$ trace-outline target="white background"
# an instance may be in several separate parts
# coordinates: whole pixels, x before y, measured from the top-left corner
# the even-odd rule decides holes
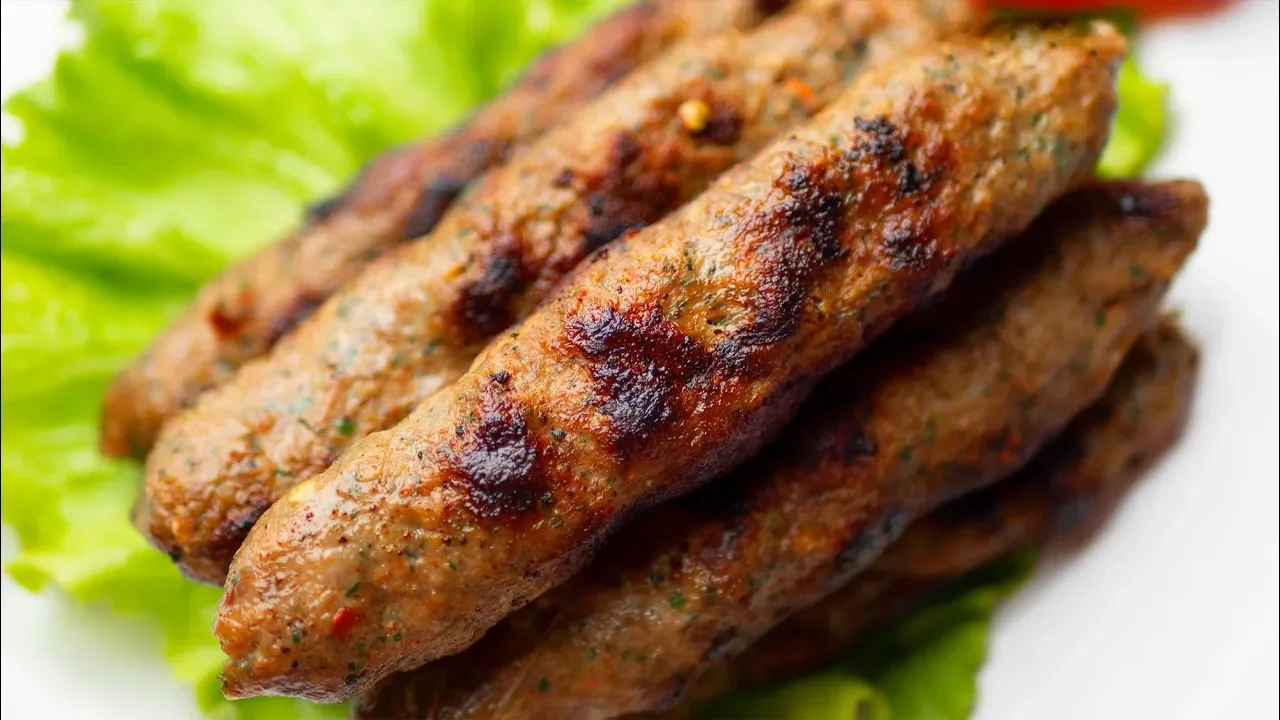
[[[981,687],[978,720],[1074,720],[1078,718],[1247,719],[1279,716],[1280,598],[1280,350],[1280,223],[1278,219],[1278,46],[1280,13],[1274,0],[1254,0],[1210,19],[1157,26],[1144,33],[1140,47],[1146,71],[1173,84],[1176,125],[1173,142],[1151,174],[1195,177],[1207,186],[1212,199],[1210,230],[1172,295],[1203,350],[1203,375],[1194,415],[1183,443],[1137,488],[1111,525],[1082,555],[1043,566],[1035,580],[1000,611]],[[4,717],[175,719],[198,716],[188,692],[171,679],[150,633],[103,612],[76,607],[54,594],[30,596],[3,578],[2,711]],[[52,0],[4,1],[3,6],[3,96],[48,72],[57,47],[70,36],[61,19],[63,4]],[[5,531],[4,557],[16,549]]]

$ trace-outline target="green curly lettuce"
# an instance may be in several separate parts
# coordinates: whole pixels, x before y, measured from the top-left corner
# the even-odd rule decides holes
[[[1128,58],[1121,67],[1118,80],[1118,92],[1121,99],[1108,143],[1099,161],[1098,174],[1106,178],[1122,178],[1136,176],[1154,159],[1166,141],[1168,86],[1146,77],[1132,58]]]
[[[958,720],[969,717],[976,699],[977,674],[986,657],[989,622],[997,604],[1028,577],[1034,566],[1034,553],[1023,552],[1001,559],[936,592],[922,603],[922,609],[862,639],[853,651],[824,671],[767,689],[709,702],[698,709],[697,716],[706,720],[729,718],[752,720]]]
[[[623,0],[488,0],[476,3],[399,0],[324,3],[77,0],[70,16],[84,30],[82,42],[61,54],[50,77],[12,97],[4,107],[22,131],[0,154],[2,305],[0,428],[2,516],[22,548],[5,566],[14,581],[33,591],[50,586],[76,600],[150,620],[163,638],[163,652],[209,716],[229,719],[341,717],[343,710],[287,699],[261,699],[232,703],[222,699],[217,676],[223,658],[209,630],[219,592],[183,581],[168,559],[148,547],[126,519],[140,480],[137,465],[104,459],[96,453],[99,399],[109,380],[216,271],[288,229],[306,202],[333,191],[377,150],[444,128],[509,81],[537,52],[576,33]],[[869,662],[810,680],[821,687],[775,705],[780,717],[851,717],[839,710],[867,702],[886,712],[929,706],[940,719],[965,717],[986,633],[986,614],[970,612],[935,635],[909,635],[893,663]],[[1149,156],[1151,129],[1162,126],[1163,95],[1134,75],[1121,83],[1144,107],[1122,106],[1118,138],[1133,127],[1114,167],[1128,171]]]
[[[84,29],[82,44],[60,55],[51,77],[9,99],[4,110],[22,126],[21,138],[3,147],[3,250],[2,426],[2,519],[16,534],[22,551],[5,566],[14,581],[33,591],[51,584],[74,599],[149,618],[159,627],[167,658],[210,716],[244,718],[341,717],[343,711],[280,698],[230,704],[221,697],[217,675],[223,658],[209,630],[219,592],[183,581],[167,559],[148,547],[126,520],[140,477],[136,465],[102,459],[96,452],[98,403],[107,382],[213,273],[296,223],[302,205],[339,187],[367,158],[385,147],[444,128],[510,80],[539,50],[573,35],[617,0],[489,0],[485,2],[194,3],[181,0],[135,3],[84,0],[71,4],[72,20]]]

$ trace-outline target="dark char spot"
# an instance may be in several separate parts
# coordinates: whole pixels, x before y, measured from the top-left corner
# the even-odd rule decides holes
[[[890,164],[896,164],[905,160],[907,156],[903,141],[897,128],[885,117],[881,116],[869,120],[859,117],[855,117],[854,122],[856,129],[869,135],[869,139],[865,142],[858,144],[861,149]]]
[[[844,255],[845,203],[833,164],[819,161],[797,166],[784,173],[775,185],[783,197],[747,220],[740,236],[752,243],[748,250],[756,279],[757,296],[752,319],[730,335],[726,343],[739,347],[770,344],[783,340],[797,330],[811,286],[820,270]]]
[[[923,171],[908,157],[906,137],[903,132],[884,116],[868,120],[860,117],[854,119],[855,127],[868,136],[856,142],[852,155],[856,159],[873,159],[893,172],[896,177],[886,197],[886,201],[896,204],[931,188],[940,168]],[[888,218],[878,246],[890,268],[897,272],[907,271],[928,273],[945,259],[933,234],[932,226],[934,218],[927,205]]]
[[[657,309],[630,314],[604,306],[570,316],[566,321],[565,334],[569,344],[589,360],[594,386],[593,401],[609,419],[613,433],[612,442],[615,451],[623,457],[675,415],[676,398],[680,388],[715,369],[718,365],[704,348],[662,317]]]
[[[941,260],[936,240],[930,236],[928,228],[918,219],[899,216],[887,222],[880,246],[890,267],[896,271],[925,271]]]
[[[899,193],[903,195],[910,195],[915,193],[921,189],[925,184],[925,178],[914,163],[907,161],[902,166],[899,172],[898,187]]]
[[[530,274],[522,262],[521,249],[517,240],[507,237],[496,242],[496,254],[489,258],[481,275],[464,286],[458,299],[451,309],[452,326],[458,337],[469,343],[486,339],[506,328],[514,321],[514,310],[512,305],[528,285]]]
[[[581,177],[585,181],[587,212],[580,230],[588,250],[593,250],[612,241],[627,231],[644,227],[660,218],[675,207],[680,198],[677,170],[657,148],[645,148],[633,133],[618,132],[612,140],[607,160],[600,172]]]
[[[471,177],[457,178],[446,176],[437,176],[425,183],[421,189],[417,201],[405,218],[400,237],[404,240],[413,240],[429,233],[436,225],[448,209],[467,186]]]
[[[481,386],[476,420],[463,428],[460,442],[449,451],[448,461],[457,476],[455,488],[464,496],[467,508],[478,516],[488,518],[527,513],[535,507],[538,499],[547,489],[535,481],[534,472],[539,453],[528,429],[523,410],[509,396],[503,384],[492,378]]]
[[[271,504],[264,499],[257,499],[229,515],[226,519],[216,527],[210,535],[206,550],[209,559],[219,563],[229,564],[253,526]]]

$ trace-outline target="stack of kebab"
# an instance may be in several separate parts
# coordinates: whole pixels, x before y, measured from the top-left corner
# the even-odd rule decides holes
[[[334,701],[368,689],[361,717],[403,716],[602,717],[671,707],[702,674],[699,696],[753,680],[728,661],[789,616],[835,592],[869,598],[848,611],[873,619],[896,607],[933,565],[913,538],[965,530],[931,514],[876,566],[840,591],[916,518],[1012,473],[1101,394],[1127,351],[1154,322],[1160,297],[1204,225],[1204,198],[1194,184],[1100,186],[1072,193],[1027,229],[1055,198],[1088,180],[1114,106],[1112,86],[1123,43],[1110,28],[1011,28],[910,48],[968,27],[963,3],[806,1],[752,31],[687,43],[658,58],[479,181],[431,234],[375,263],[270,352],[173,420],[150,458],[139,523],[196,578],[219,580],[244,532],[274,499],[233,563],[216,629],[230,658],[224,678],[229,695],[283,693]],[[1191,351],[1168,327],[1143,345],[1108,395],[1021,477],[964,503],[979,509],[1006,508],[1011,530],[979,537],[940,577],[1094,515],[1133,475],[1173,434],[1186,399]],[[772,438],[798,412],[800,419],[753,463],[684,500],[665,504],[623,531],[602,559],[558,589],[631,514],[721,476]],[[944,298],[827,381],[808,405],[801,402],[824,375],[862,349],[898,318],[942,292]],[[1016,234],[1012,247],[943,294],[958,271]],[[1118,406],[1151,412],[1151,427],[1107,423]],[[718,173],[790,130],[688,204]],[[594,246],[656,221],[604,248],[564,277]],[[472,649],[457,655],[503,618],[530,602]],[[485,340],[526,315],[475,359]],[[892,57],[845,88],[848,75]]]
[[[718,178],[711,188],[664,220],[595,253],[528,318],[485,348],[465,374],[418,405],[405,420],[354,445],[324,472],[296,486],[262,515],[232,563],[215,631],[231,658],[223,674],[231,695],[282,692],[332,701],[366,688],[382,676],[463,650],[500,619],[578,571],[612,530],[636,511],[699,486],[746,460],[789,421],[814,385],[900,317],[945,288],[963,265],[1025,229],[1053,199],[1090,177],[1114,110],[1114,78],[1125,44],[1111,27],[1043,31],[1025,27],[928,46],[867,71],[821,114]],[[1095,344],[1097,390],[1114,369],[1123,351]],[[372,290],[357,281],[355,298],[338,297],[315,318],[341,317],[342,301],[370,302]],[[378,317],[353,306],[346,314]],[[885,542],[900,523],[886,523]]]
[[[701,193],[717,176],[832,100],[865,65],[967,25],[971,16],[962,0],[846,2],[842,0],[800,0],[797,7],[748,34],[732,33],[681,46],[624,79],[611,91],[478,182],[431,234],[373,264],[263,358],[246,365],[237,376],[166,426],[148,462],[146,494],[136,512],[138,525],[193,578],[221,584],[232,556],[262,512],[297,483],[326,469],[338,455],[369,433],[391,427],[433,392],[461,376],[490,339],[530,313],[556,283],[595,248],[657,220]]]
[[[487,105],[454,131],[419,144],[389,151],[372,162],[346,190],[309,208],[305,225],[281,241],[230,268],[202,290],[193,306],[153,343],[152,348],[116,379],[104,400],[101,449],[105,454],[118,457],[147,455],[165,421],[194,402],[201,392],[229,381],[240,366],[260,356],[378,256],[430,232],[467,184],[560,120],[576,112],[628,72],[686,38],[752,27],[786,4],[787,0],[648,0],[605,19],[578,42],[544,55],[513,88]]]
[[[714,657],[688,690],[686,703],[663,717],[689,717],[696,701],[771,684],[821,668],[849,650],[864,632],[920,604],[931,592],[1010,552],[1056,540],[1081,538],[1102,522],[1138,476],[1177,439],[1185,419],[1197,367],[1197,352],[1168,317],[1139,340],[1103,397],[1073,421],[1057,439],[1014,477],[947,505],[917,521],[872,564],[842,588],[784,620],[735,657]],[[671,622],[677,629],[698,610],[689,610],[682,586],[663,588],[669,578],[686,579],[698,594],[706,593],[705,562],[683,566],[691,551],[671,548],[681,536],[655,532],[676,514],[663,508],[642,520],[639,528],[625,530],[587,571],[507,619],[467,651],[386,680],[360,698],[352,714],[359,720],[422,718],[600,717],[615,714],[618,708],[661,708],[680,694],[661,682],[650,684],[645,674],[668,646],[661,637],[646,641],[642,633]],[[848,428],[848,410],[823,400],[801,415],[804,426],[825,414]],[[687,501],[684,513],[698,512],[699,502],[721,505],[714,485]],[[692,555],[713,556],[716,563],[736,562],[731,549],[703,548]],[[828,454],[844,455],[846,448],[830,442],[841,433],[823,431]],[[633,699],[636,693],[665,693],[667,702]],[[622,631],[647,611],[658,613],[632,631]],[[640,540],[658,541],[664,551],[641,551]],[[814,470],[819,464],[795,458],[791,464]],[[611,711],[601,711],[603,695],[611,695]],[[679,689],[694,675],[676,676]],[[575,596],[582,591],[597,594],[585,601]],[[841,470],[824,484],[840,483]],[[747,512],[742,524],[759,522]]]

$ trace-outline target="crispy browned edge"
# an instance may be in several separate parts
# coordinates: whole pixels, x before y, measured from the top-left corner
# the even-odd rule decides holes
[[[509,618],[506,625],[487,636],[481,645],[462,655],[433,666],[428,666],[419,672],[401,675],[389,681],[373,695],[365,699],[365,707],[378,708],[398,708],[410,714],[418,709],[442,705],[444,709],[452,704],[437,692],[444,689],[433,684],[439,682],[465,687],[475,682],[483,682],[487,667],[492,668],[502,665],[508,659],[519,657],[528,650],[531,637],[536,644],[539,636],[563,610],[566,598],[585,591],[573,582],[536,601],[530,609]],[[1150,227],[1149,232],[1159,234],[1176,226],[1178,236],[1188,235],[1187,241],[1192,244],[1204,222],[1204,196],[1195,183],[1170,183],[1147,186],[1118,183],[1104,185],[1103,194],[1081,191],[1074,200],[1063,201],[1053,216],[1059,219],[1076,216],[1089,202],[1103,202],[1104,206],[1115,204],[1114,223],[1159,221]],[[931,332],[940,332],[966,325],[951,318],[950,312],[928,314],[935,322],[926,323],[912,330],[926,330],[922,341],[927,349]],[[617,538],[615,546],[634,548],[636,553],[647,557],[646,549],[653,544],[637,533],[624,533]],[[1013,267],[1036,265],[1034,247],[1023,245],[1016,248],[1025,261]],[[729,491],[729,497],[722,497],[723,492],[703,492],[707,503],[729,503],[737,495]],[[975,321],[987,317],[986,307],[999,298],[987,298],[976,300]],[[980,286],[1002,284],[982,280],[989,274],[977,273],[969,277]],[[667,524],[673,533],[679,533],[682,526],[676,513],[674,522]],[[1128,372],[1132,373],[1132,366],[1142,355],[1142,348],[1132,353]],[[787,457],[786,462],[793,462],[805,467],[806,457]],[[1099,393],[1111,374],[1110,370],[1099,379],[1098,388]],[[815,433],[821,434],[824,423],[815,426],[810,422],[807,426]],[[955,289],[961,297],[970,297],[964,285]],[[726,528],[726,536],[742,532],[742,527],[735,530]],[[381,711],[371,710],[369,717],[378,717]],[[596,568],[609,557],[617,557],[611,554],[597,563]],[[607,583],[610,576],[606,570],[603,580]],[[1140,316],[1134,320],[1140,325],[1144,323]],[[648,529],[655,530],[655,524],[649,522]],[[661,540],[658,545],[668,545],[667,540]],[[826,398],[831,396],[820,392],[820,396]],[[861,584],[864,593],[868,583]],[[966,288],[971,291],[976,288],[971,285]],[[574,618],[575,614],[571,613],[565,617]],[[1123,263],[1118,270],[1125,271]],[[569,658],[571,663],[577,658]],[[695,576],[701,575],[695,570]]]
[[[725,33],[675,49],[641,69],[477,184],[435,229],[436,238],[366,270],[267,355],[242,367],[237,376],[167,423],[147,461],[144,495],[135,506],[134,523],[193,580],[221,584],[233,556],[260,514],[294,485],[323,470],[346,448],[398,421],[431,392],[462,374],[491,336],[527,315],[561,277],[592,249],[661,218],[706,187],[722,171],[838,95],[852,71],[911,45],[967,25],[972,17],[964,0],[807,0],[793,11],[748,33]],[[694,97],[712,109],[705,128],[693,132],[680,121],[677,109]],[[804,89],[805,103],[794,102],[792,91],[770,92],[780,72]],[[465,257],[461,270],[440,258]],[[299,397],[315,399],[296,412]]]
[[[1065,431],[1014,477],[956,501],[918,521],[870,567],[832,595],[787,619],[736,658],[713,666],[693,684],[685,703],[664,713],[628,715],[673,720],[696,717],[699,703],[727,693],[770,685],[813,671],[837,659],[865,634],[928,603],[938,590],[1001,556],[1029,546],[1083,542],[1105,523],[1133,484],[1174,445],[1185,427],[1198,374],[1199,353],[1171,316],[1167,316],[1132,349],[1103,398],[1077,417]],[[397,675],[352,703],[353,720],[390,720],[394,718],[436,718],[449,675],[422,672]],[[505,654],[516,655],[550,620],[557,610],[548,602],[512,618],[518,625],[502,630],[509,641]],[[504,652],[490,641],[490,658],[500,663]]]
[[[100,452],[113,457],[143,457],[150,449],[164,421],[196,399],[199,394],[228,380],[241,364],[265,352],[371,260],[402,243],[426,235],[472,179],[505,159],[515,146],[536,136],[691,29],[687,19],[696,13],[724,13],[724,23],[749,25],[786,5],[788,0],[714,0],[693,4],[678,0],[649,0],[621,10],[597,24],[577,42],[549,51],[510,89],[443,136],[385,152],[367,165],[346,189],[309,207],[304,224],[281,240],[227,269],[203,288],[192,307],[163,331],[143,354],[120,373],[105,394],[102,407]]]
[[[1199,350],[1168,315],[1134,347],[1103,398],[1083,413],[1021,472],[999,485],[963,498],[916,522],[878,561],[842,589],[783,622],[733,660],[711,668],[689,691],[690,704],[738,690],[765,686],[807,673],[834,661],[866,633],[927,603],[934,593],[985,564],[1022,548],[1048,545],[1077,548],[1104,525],[1132,487],[1178,441],[1187,423],[1199,370]],[[688,703],[662,717],[676,718],[691,715]]]
[[[235,558],[215,630],[230,658],[224,669],[224,693],[234,697],[270,693],[334,700],[356,693],[387,674],[458,650],[474,641],[485,628],[576,570],[612,525],[647,503],[693,488],[758,448],[790,415],[809,387],[910,307],[948,285],[963,260],[994,248],[998,240],[1024,228],[1054,197],[1086,176],[1100,150],[1114,105],[1113,78],[1125,44],[1114,28],[1099,25],[1083,30],[1008,29],[989,39],[940,44],[863,76],[851,93],[797,133],[726,176],[696,203],[580,269],[575,281],[510,337],[491,345],[468,374],[391,431],[376,435],[264,514]],[[724,238],[708,246],[727,252],[755,239],[764,245],[736,264],[717,265],[716,282],[769,287],[738,310],[737,326],[717,334],[716,324],[684,325],[711,317],[710,306],[670,321],[662,307],[705,289],[681,283],[681,238],[697,228]],[[660,405],[647,401],[643,418],[591,401],[639,359],[631,353],[644,342],[663,348]],[[557,513],[578,483],[561,465],[572,448],[575,461],[617,471],[623,462],[634,491],[579,496],[590,505],[557,523],[532,524],[539,514]],[[379,561],[398,548],[367,543],[385,532],[444,531],[439,519],[475,542],[433,545],[429,575]],[[388,483],[356,505],[343,499],[350,480],[377,479],[399,462],[431,468],[419,488],[446,488],[426,499]],[[1054,142],[1025,148],[1026,169],[1011,167],[972,179],[963,167],[950,167],[956,182],[924,182],[939,165],[986,162],[1013,142],[1029,142],[1051,130]],[[928,119],[961,102],[947,75],[980,91],[982,102],[963,100],[976,114],[948,132]],[[746,180],[762,184],[789,201],[764,214],[736,188]],[[356,610],[343,604],[357,559],[380,565],[378,581],[361,583]],[[1032,94],[1019,81],[1037,77],[1024,61],[1029,47],[1057,66]],[[504,372],[506,365],[553,361],[564,383],[548,387],[546,373]],[[885,74],[898,73],[921,97],[905,108],[893,103],[899,90]],[[578,411],[584,415],[564,441],[540,420],[563,422]],[[1014,114],[1019,131],[988,136],[991,118]],[[503,461],[501,492],[473,459]],[[295,621],[313,623],[287,654],[281,651]],[[757,393],[725,392],[718,378],[742,386],[752,377]],[[977,70],[997,46],[1006,50],[999,68]],[[696,420],[702,440],[692,446],[676,441]],[[865,269],[857,284],[838,280],[855,267]],[[845,133],[850,150],[833,147],[832,133]],[[883,241],[854,242],[864,228]],[[376,642],[403,629],[403,643]],[[442,557],[464,551],[457,564],[446,567]],[[1058,106],[1053,99],[1065,92],[1078,101]],[[778,182],[779,162],[796,164]],[[691,412],[710,402],[720,413]],[[715,207],[738,218],[725,225]],[[519,360],[519,353],[534,346],[540,353]],[[818,213],[794,222],[805,207]],[[432,603],[418,598],[430,586]],[[822,321],[828,311],[844,322]],[[375,501],[378,513],[360,514]]]

